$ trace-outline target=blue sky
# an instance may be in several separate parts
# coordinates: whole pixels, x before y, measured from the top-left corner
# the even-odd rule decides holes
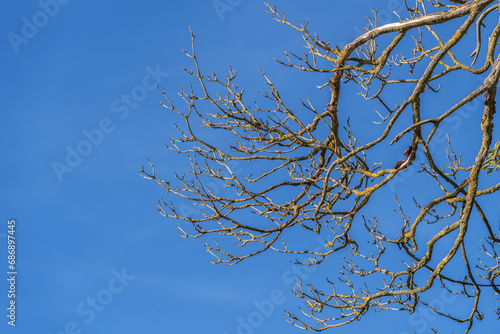
[[[308,77],[277,65],[270,56],[281,57],[283,49],[299,51],[303,43],[301,36],[263,13],[266,8],[261,1],[223,0],[225,11],[214,7],[215,1],[95,1],[41,0],[43,1],[3,2],[0,6],[5,18],[0,22],[1,74],[1,133],[2,150],[0,207],[2,214],[0,229],[1,254],[5,254],[8,219],[16,218],[17,260],[17,328],[6,325],[7,281],[0,282],[1,315],[0,328],[1,333],[206,333],[235,334],[243,321],[259,320],[252,333],[304,333],[284,322],[282,309],[296,310],[299,303],[290,292],[289,281],[292,276],[320,280],[329,274],[324,266],[310,274],[290,264],[291,259],[279,254],[269,253],[233,266],[213,266],[201,240],[180,239],[175,222],[166,220],[156,212],[156,203],[163,195],[163,190],[137,174],[150,158],[163,176],[187,169],[186,161],[164,148],[170,137],[176,135],[171,115],[155,102],[162,96],[155,88],[157,84],[172,95],[189,80],[180,66],[192,66],[179,47],[190,49],[189,25],[196,36],[197,51],[203,70],[224,73],[230,65],[239,72],[239,82],[251,92],[266,90],[258,69],[262,69],[291,97],[300,96],[305,83],[309,86],[307,93],[328,98],[328,94],[312,92],[325,78]],[[308,18],[312,29],[319,32],[322,39],[341,45],[355,38],[365,21],[361,14],[376,6],[387,13],[390,1],[304,1],[279,0],[272,2],[294,22]],[[339,334],[370,328],[370,333],[426,332],[440,321],[422,314],[382,313],[367,316],[365,321],[334,331]],[[257,314],[269,299],[275,302],[260,321]],[[451,308],[451,298],[437,294],[436,299]],[[478,328],[486,330],[496,323],[485,319]],[[6,277],[6,255],[2,255],[1,267]],[[374,327],[374,322],[390,327],[385,329]],[[303,85],[294,84],[300,77]]]

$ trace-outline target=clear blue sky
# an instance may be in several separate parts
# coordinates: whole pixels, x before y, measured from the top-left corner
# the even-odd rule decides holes
[[[185,161],[163,147],[175,134],[170,115],[155,102],[162,97],[155,88],[156,83],[173,95],[188,78],[179,66],[192,66],[179,47],[190,48],[189,25],[197,37],[198,55],[205,72],[214,71],[222,75],[229,65],[240,72],[240,83],[250,91],[265,90],[265,84],[257,69],[263,69],[291,95],[300,96],[301,91],[294,83],[296,72],[280,67],[270,57],[282,55],[282,49],[300,50],[303,43],[300,35],[264,14],[265,6],[261,1],[225,0],[227,11],[217,13],[213,1],[93,1],[43,0],[39,1],[3,2],[0,7],[4,17],[0,23],[1,72],[0,91],[2,159],[0,205],[1,212],[0,237],[2,277],[6,277],[6,240],[8,219],[15,218],[17,226],[17,318],[15,329],[7,325],[6,313],[8,284],[4,278],[0,283],[0,333],[202,333],[235,334],[242,321],[254,321],[253,333],[304,333],[284,322],[282,309],[296,311],[299,303],[291,293],[287,281],[291,277],[322,279],[329,274],[327,267],[308,274],[289,264],[289,258],[272,252],[230,267],[212,265],[201,240],[180,239],[175,222],[166,220],[156,212],[156,201],[163,196],[162,189],[140,177],[138,172],[149,158],[156,163],[162,176],[186,169]],[[304,1],[279,0],[272,2],[294,22],[307,18],[323,40],[342,45],[354,39],[365,22],[361,14],[376,6],[387,13],[388,1]],[[427,332],[440,321],[419,313],[412,318],[407,314],[385,312],[333,332],[350,333],[354,330],[382,333]],[[259,318],[259,307],[274,298],[275,308]],[[495,322],[486,319],[479,327],[487,331]],[[322,83],[315,78],[310,81],[309,90]]]

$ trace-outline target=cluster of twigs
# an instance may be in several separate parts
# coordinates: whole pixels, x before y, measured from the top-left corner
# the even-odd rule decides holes
[[[161,201],[157,207],[164,216],[183,222],[179,226],[182,236],[196,238],[207,235],[220,235],[205,246],[215,257],[215,263],[234,264],[270,249],[284,253],[307,255],[307,260],[296,262],[306,265],[318,265],[334,252],[345,255],[345,264],[339,267],[342,283],[331,281],[327,290],[299,283],[292,291],[306,302],[302,317],[287,312],[287,320],[294,325],[307,329],[321,330],[344,325],[358,319],[369,310],[406,310],[413,313],[418,305],[430,308],[439,315],[467,325],[465,332],[469,331],[475,319],[483,319],[478,304],[482,293],[499,293],[500,258],[497,252],[500,241],[497,228],[491,221],[491,215],[477,201],[500,190],[500,183],[484,188],[479,187],[479,178],[498,168],[500,145],[493,144],[493,122],[497,84],[500,76],[500,58],[497,51],[500,23],[485,25],[485,20],[499,17],[499,3],[492,0],[457,1],[453,4],[444,4],[436,0],[417,0],[413,8],[405,2],[408,17],[399,16],[399,21],[379,26],[374,18],[363,34],[342,48],[324,42],[309,30],[307,23],[293,24],[269,4],[268,12],[277,21],[287,25],[302,34],[306,49],[303,57],[287,51],[282,65],[308,72],[330,74],[329,80],[322,86],[331,88],[331,100],[318,110],[315,106],[322,102],[303,101],[299,107],[290,107],[281,97],[277,88],[263,72],[270,92],[263,94],[265,107],[249,103],[235,81],[236,73],[232,68],[223,78],[214,74],[204,75],[199,68],[192,35],[192,51],[184,53],[194,61],[195,69],[186,71],[199,83],[199,89],[182,90],[179,94],[186,104],[180,109],[163,90],[164,100],[161,105],[178,113],[184,121],[184,126],[176,126],[181,138],[172,139],[170,149],[190,157],[191,166],[189,175],[177,175],[173,181],[159,178],[152,163],[150,171],[141,170],[141,176],[156,181],[169,193],[178,197],[175,201]],[[369,201],[414,161],[416,152],[422,159],[422,171],[435,181],[440,190],[426,205],[416,204],[417,216],[410,220],[396,198],[401,219],[392,237],[382,233],[378,217],[371,222],[365,218]],[[429,144],[444,122],[462,107],[477,99],[484,105],[480,126],[482,135],[475,161],[466,167],[449,144],[448,166],[438,166]],[[349,123],[341,124],[338,114],[342,86],[360,85],[363,98],[385,108],[386,113],[375,126],[384,128],[380,135],[367,142],[359,142]],[[457,72],[484,75],[483,83],[437,115],[421,111],[421,99],[435,96],[443,79]],[[437,281],[443,288],[471,301],[469,315],[461,317],[438,310],[425,300],[425,294]],[[380,144],[388,140],[393,144],[404,137],[409,144],[405,159],[393,168],[382,169],[366,156]],[[285,232],[297,230],[304,236],[328,233],[331,237],[323,249],[301,248],[285,236]],[[461,62],[458,44],[474,28],[477,41],[470,66]],[[413,88],[408,96],[400,96],[394,108],[390,108],[388,89],[403,85]],[[356,222],[364,226],[372,249],[367,253],[363,245],[367,242],[351,232]],[[441,38],[436,27],[452,23],[461,22],[448,39]],[[483,240],[465,239],[474,224],[474,230],[485,230]],[[195,205],[200,210],[187,212],[178,208],[179,199]],[[454,240],[439,259],[436,250],[448,237]],[[485,258],[476,259],[468,253],[480,243]],[[388,249],[399,251],[401,262],[387,261]],[[430,222],[441,229],[430,237],[423,233]],[[243,175],[234,166],[250,166],[254,172]],[[407,48],[400,47],[409,40],[415,43],[410,55]],[[402,119],[405,114],[411,114],[411,123],[405,125]],[[210,183],[224,185],[225,189],[215,191]],[[449,263],[461,256],[461,265]],[[226,238],[234,240],[235,246],[227,245]],[[208,130],[215,130],[218,137],[210,136]],[[470,219],[473,212],[480,219]],[[390,42],[378,43],[382,37]]]

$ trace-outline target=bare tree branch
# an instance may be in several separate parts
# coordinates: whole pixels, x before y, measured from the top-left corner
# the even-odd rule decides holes
[[[416,0],[413,8],[406,3],[407,17],[398,16],[400,21],[379,26],[375,11],[362,35],[343,47],[324,42],[303,23],[293,24],[274,7],[268,4],[268,12],[273,19],[292,28],[302,35],[305,45],[304,56],[287,51],[279,64],[328,79],[317,87],[330,87],[330,101],[303,100],[299,107],[284,99],[270,77],[261,72],[269,91],[261,94],[262,102],[250,102],[236,83],[236,72],[232,67],[224,77],[202,73],[195,50],[193,32],[191,51],[185,53],[194,63],[194,70],[184,69],[197,83],[178,93],[185,105],[179,108],[164,90],[162,106],[179,114],[184,124],[175,126],[181,134],[167,148],[191,158],[189,175],[174,174],[174,179],[163,179],[156,175],[154,165],[150,164],[150,171],[141,170],[141,175],[158,183],[175,202],[160,201],[157,208],[163,216],[180,221],[179,227],[182,237],[218,236],[205,245],[216,263],[234,264],[269,250],[294,255],[296,263],[307,266],[318,265],[332,256],[345,261],[331,274],[341,281],[327,279],[328,285],[318,287],[298,281],[292,292],[306,304],[301,316],[286,311],[287,320],[298,327],[318,331],[345,325],[362,318],[368,311],[401,310],[413,313],[417,307],[426,307],[438,315],[463,324],[465,334],[485,315],[478,309],[483,293],[499,294],[500,259],[497,252],[500,242],[497,225],[493,225],[491,208],[483,209],[484,199],[500,190],[500,183],[483,182],[484,176],[500,169],[500,142],[494,143],[493,124],[500,64],[497,47],[500,34],[499,3],[492,0],[454,1],[450,4],[427,0]],[[474,104],[483,106],[481,122],[470,121],[478,133],[475,157],[464,160],[448,135],[446,147],[439,151],[433,144],[446,131],[462,109]],[[379,197],[393,192],[394,186],[416,161],[420,164],[421,173],[412,177],[429,186],[429,196],[400,203],[395,195],[398,222],[388,221],[387,208],[371,204]],[[361,89],[360,99],[371,104],[374,114],[373,135],[366,135],[345,116],[358,117],[355,110],[343,110],[342,98],[355,88]],[[467,316],[446,313],[429,303],[427,297],[437,282],[443,290],[456,294],[470,310]],[[474,79],[482,81],[466,94],[450,94],[442,91],[453,77]],[[406,151],[384,156],[382,162],[374,152],[387,151],[398,141],[403,141]],[[323,248],[313,248],[305,241],[317,235],[330,236]],[[459,25],[447,39],[438,27],[454,23]],[[187,212],[178,206],[179,198],[200,208]],[[463,37],[475,29],[476,46],[467,44]],[[445,107],[438,103],[431,111],[427,106],[438,99],[446,100]],[[474,236],[482,230],[481,248]],[[304,243],[293,239],[298,232]],[[492,26],[492,16],[498,21]]]

